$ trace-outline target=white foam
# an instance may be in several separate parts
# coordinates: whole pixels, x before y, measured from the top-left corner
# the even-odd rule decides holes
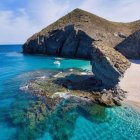
[[[24,86],[23,86],[19,88],[19,89],[23,91],[27,91],[29,87],[28,86],[28,85]]]
[[[53,76],[54,77],[56,78],[60,76],[58,75],[63,73],[61,72],[59,72],[59,73]]]
[[[57,92],[53,94],[52,97],[52,98],[57,97],[63,98],[66,99],[72,96],[71,95],[69,92]]]
[[[37,79],[45,79],[47,77],[45,76],[40,76],[42,77],[37,77]]]
[[[11,57],[22,57],[24,55],[22,53],[14,52],[10,52],[6,54],[6,56]]]

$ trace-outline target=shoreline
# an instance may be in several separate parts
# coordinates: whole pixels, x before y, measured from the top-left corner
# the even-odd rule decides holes
[[[124,102],[130,105],[140,112],[140,60],[130,60],[131,64],[130,68],[128,69],[124,75],[124,76],[119,83],[119,85],[123,90],[127,91],[126,100]]]

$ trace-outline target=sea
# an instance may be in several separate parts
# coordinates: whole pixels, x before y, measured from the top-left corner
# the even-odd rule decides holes
[[[58,59],[58,58],[39,55],[24,55],[22,52],[22,45],[0,45],[0,140],[140,140],[140,113],[128,104],[123,104],[122,106],[118,107],[109,108],[98,105],[93,106],[91,110],[94,113],[84,114],[84,111],[81,113],[75,109],[70,111],[64,115],[60,115],[59,112],[54,114],[50,120],[44,121],[39,125],[33,122],[28,124],[28,122],[36,119],[35,115],[25,120],[26,114],[23,115],[23,110],[26,110],[26,107],[29,107],[29,102],[36,102],[37,100],[33,95],[25,93],[19,89],[30,80],[31,80],[38,76],[43,76],[47,72],[55,70],[59,71],[64,70],[70,68],[79,68],[84,70],[91,71],[90,61],[69,59]],[[61,106],[58,107],[61,108]]]

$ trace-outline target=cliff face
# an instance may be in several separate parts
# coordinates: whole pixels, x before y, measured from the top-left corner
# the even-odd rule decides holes
[[[109,88],[111,87],[115,87],[118,83],[119,82],[121,77],[123,77],[123,75],[128,68],[130,67],[130,63],[121,53],[117,52],[114,48],[108,47],[99,42],[94,42],[94,45],[92,51],[92,60],[91,62],[92,66],[92,70],[96,77],[101,80],[104,85]]]
[[[132,59],[134,58],[139,59],[140,57],[140,30],[138,30],[132,34],[119,44],[116,46],[116,49],[123,54],[128,58]]]
[[[38,36],[34,39],[29,41],[29,43],[25,44],[23,48],[24,48],[23,51],[25,53],[32,53],[45,54],[54,56],[58,56],[72,58],[76,58],[91,59],[91,46],[93,39],[86,34],[86,33],[81,30],[80,30],[73,26],[75,25],[69,25],[65,27],[60,29],[53,30],[53,31],[48,33],[48,35],[36,35]]]

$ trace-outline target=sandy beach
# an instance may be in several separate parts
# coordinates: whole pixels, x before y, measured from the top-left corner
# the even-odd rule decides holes
[[[126,102],[130,104],[135,107],[140,111],[140,60],[130,60],[131,62],[131,66],[126,72],[124,76],[124,78],[122,78],[119,84],[122,89],[128,92],[127,95]]]

